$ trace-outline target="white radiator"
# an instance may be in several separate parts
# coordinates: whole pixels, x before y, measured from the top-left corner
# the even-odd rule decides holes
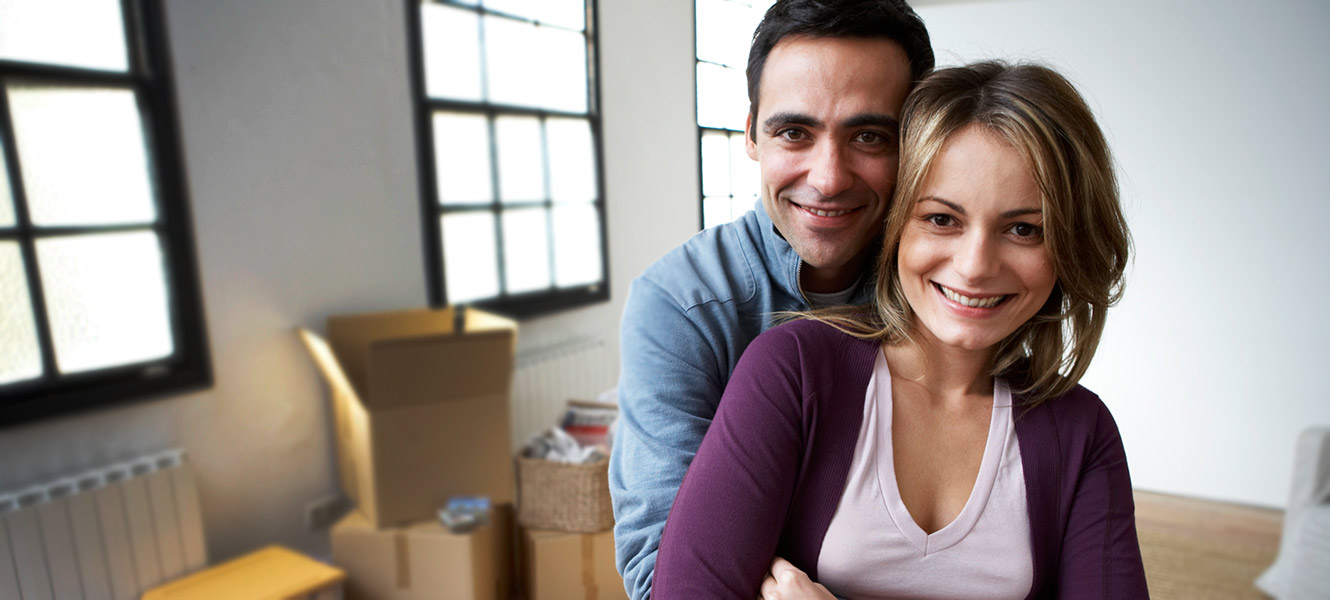
[[[152,587],[204,567],[207,561],[200,508],[193,476],[183,451],[176,450],[149,456],[8,494],[0,490],[0,600],[133,600]]]
[[[534,436],[558,424],[569,399],[595,400],[602,392],[615,387],[617,372],[617,357],[613,356],[603,341],[590,338],[583,338],[519,353],[516,357],[511,407],[513,428],[511,433],[514,453]]]

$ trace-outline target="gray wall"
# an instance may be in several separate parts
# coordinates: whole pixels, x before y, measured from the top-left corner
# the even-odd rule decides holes
[[[0,432],[0,490],[6,490],[170,446],[188,449],[197,471],[211,556],[220,560],[272,542],[326,555],[327,535],[303,529],[304,503],[336,490],[324,386],[293,332],[296,325],[321,329],[327,314],[421,306],[426,300],[403,8],[399,0],[169,0],[167,5],[216,385],[206,392],[134,404]],[[519,347],[531,347],[579,334],[602,338],[617,352],[617,323],[630,278],[697,229],[691,2],[638,3],[625,0],[600,1],[606,184],[612,301],[523,324]]]

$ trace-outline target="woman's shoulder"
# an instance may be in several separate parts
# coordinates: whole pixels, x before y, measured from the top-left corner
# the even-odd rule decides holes
[[[1036,424],[1044,423],[1056,430],[1056,435],[1066,441],[1079,440],[1083,443],[1093,444],[1106,438],[1117,438],[1119,435],[1116,423],[1106,403],[1094,392],[1079,384],[1063,394],[1049,399],[1027,409],[1017,420],[1019,433],[1021,421],[1026,421],[1027,429],[1032,433],[1037,430],[1043,430]]]

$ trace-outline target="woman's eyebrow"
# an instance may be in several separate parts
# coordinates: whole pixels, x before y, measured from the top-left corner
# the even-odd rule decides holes
[[[1042,208],[1023,208],[1021,209],[1015,209],[1003,212],[1001,215],[1002,218],[1011,218],[1031,214],[1038,214],[1042,213]]]
[[[966,210],[960,205],[950,201],[939,198],[935,196],[927,196],[919,200],[918,203],[922,203],[928,201],[932,201],[940,203],[963,215],[967,214]]]
[[[1005,211],[999,215],[1004,219],[1033,214],[1038,214],[1042,213],[1042,209],[1038,207],[1029,207]],[[960,205],[950,201],[934,196],[929,196],[920,199],[919,203],[930,201],[938,202],[946,206],[962,215],[966,215],[967,211]]]

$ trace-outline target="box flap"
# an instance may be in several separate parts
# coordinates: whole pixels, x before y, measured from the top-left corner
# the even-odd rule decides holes
[[[369,440],[369,426],[363,404],[350,383],[328,343],[318,334],[300,327],[298,333],[331,388],[330,401],[336,445],[338,473],[342,488],[363,510],[373,511],[377,503],[370,490],[375,483],[375,475],[372,470]]]
[[[334,392],[356,397],[355,390],[329,344],[324,338],[309,330],[302,327],[298,329],[298,333],[317,366]]]

